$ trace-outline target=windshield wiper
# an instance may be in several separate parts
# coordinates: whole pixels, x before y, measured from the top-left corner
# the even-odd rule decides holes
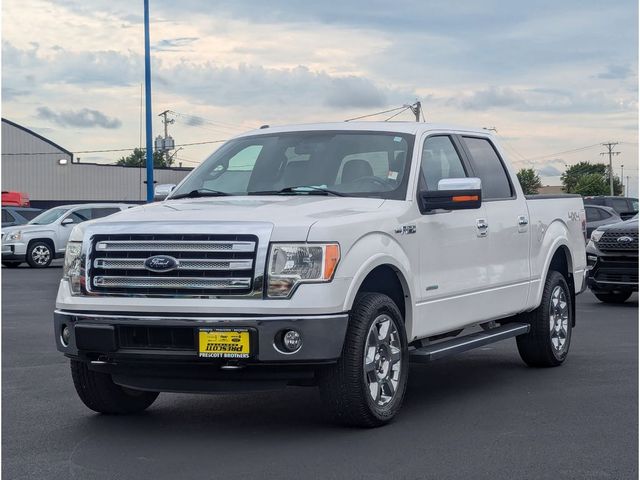
[[[231,194],[226,192],[205,188],[198,188],[200,189],[195,189],[187,193],[175,195],[168,198],[170,199],[193,198],[199,197],[218,196],[230,196]]]
[[[327,195],[331,195],[343,197],[348,196],[344,194],[333,190],[320,187],[303,185],[301,186],[296,186],[286,187],[280,190],[262,191],[258,191],[248,192],[248,195],[268,195],[291,194],[304,194]]]

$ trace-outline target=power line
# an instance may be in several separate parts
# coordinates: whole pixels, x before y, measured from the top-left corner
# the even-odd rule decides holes
[[[399,110],[406,110],[407,106],[403,104],[403,106],[383,111],[365,115],[348,119],[347,119],[343,121],[347,122],[360,119],[379,115],[392,112]]]
[[[597,147],[601,145],[601,144],[597,143],[599,144],[595,144],[577,148],[575,149],[563,151],[562,152],[552,153],[535,157],[525,158],[526,161],[531,161],[535,160],[544,159],[548,157],[565,154],[572,153],[589,149],[590,148]]]
[[[91,150],[77,151],[71,152],[74,154],[101,153],[107,153],[122,152],[133,151],[139,147],[130,147],[128,148],[109,149],[97,150]],[[14,153],[2,153],[2,156],[17,156],[21,155],[25,156],[46,155],[63,155],[67,152],[55,151],[57,152],[36,152]],[[221,143],[228,140],[224,139],[222,140],[217,140],[198,142],[180,144],[176,144],[175,147],[183,147],[210,144]]]
[[[383,121],[385,121],[385,122],[390,120],[401,114],[406,111],[411,107],[407,106],[406,107],[392,115]]]

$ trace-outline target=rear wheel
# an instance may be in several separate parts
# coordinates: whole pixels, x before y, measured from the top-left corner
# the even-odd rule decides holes
[[[564,276],[555,271],[550,271],[546,280],[540,306],[535,310],[525,315],[524,320],[530,324],[530,333],[516,337],[518,349],[522,360],[528,365],[534,367],[551,367],[561,365],[567,357],[570,345],[573,314],[573,307],[569,287]]]
[[[110,375],[89,370],[86,363],[71,359],[71,369],[74,386],[80,398],[88,408],[100,413],[111,414],[128,414],[140,412],[151,406],[158,396],[159,392],[150,392],[125,388],[114,383]]]
[[[324,401],[335,419],[342,424],[365,427],[376,427],[391,421],[402,405],[406,388],[408,371],[407,342],[402,316],[396,304],[386,295],[374,293],[364,293],[357,298],[351,313],[342,355],[335,365],[320,371],[319,384]]]
[[[617,292],[613,293],[594,293],[595,296],[601,301],[605,303],[624,303],[632,294],[632,292]]]
[[[35,241],[28,246],[26,259],[28,264],[34,268],[41,268],[48,267],[53,259],[53,249],[49,243],[41,241]]]
[[[2,262],[2,265],[7,268],[16,268],[23,262],[19,262],[5,261],[7,262]]]

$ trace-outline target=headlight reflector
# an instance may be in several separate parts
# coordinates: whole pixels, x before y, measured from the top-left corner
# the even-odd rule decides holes
[[[597,229],[592,232],[591,237],[590,237],[593,242],[598,242],[604,233],[604,231],[602,230]]]
[[[5,241],[20,241],[22,238],[22,231],[20,230],[9,233],[8,236],[7,234]]]
[[[267,296],[275,298],[288,297],[296,286],[301,283],[322,282],[329,282],[332,278],[340,258],[340,252],[339,245],[335,243],[321,244],[311,244],[302,243],[298,244],[272,244],[269,257]]]
[[[82,264],[82,242],[70,241],[67,244],[64,260],[63,277],[68,280],[73,294],[81,294]]]

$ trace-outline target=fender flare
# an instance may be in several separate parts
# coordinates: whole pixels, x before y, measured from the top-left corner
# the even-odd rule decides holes
[[[410,260],[404,251],[394,239],[389,243],[389,236],[385,235],[381,238],[387,239],[382,243],[385,245],[384,252],[377,248],[377,253],[370,256],[360,263],[354,274],[344,300],[343,311],[350,311],[353,305],[356,296],[365,279],[376,268],[382,266],[389,266],[394,270],[402,287],[405,297],[405,327],[408,335],[411,331],[413,323],[413,309],[414,287],[410,281],[412,277],[411,273]],[[362,248],[362,244],[371,240],[372,235],[367,235],[354,244],[349,251],[350,256],[355,249]],[[365,247],[362,251],[372,251]]]

